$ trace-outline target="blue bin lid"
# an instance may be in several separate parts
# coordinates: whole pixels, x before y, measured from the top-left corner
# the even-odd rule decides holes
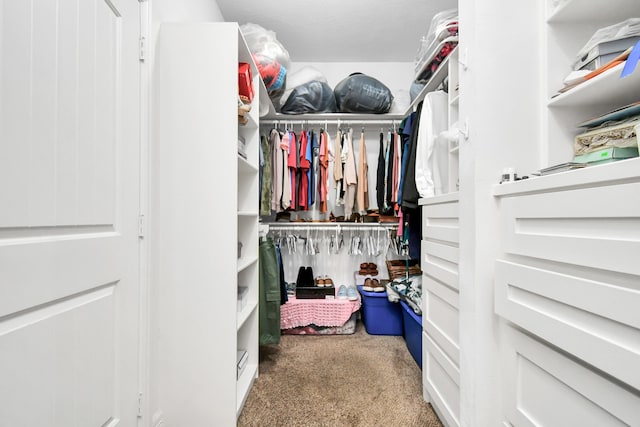
[[[358,285],[357,287],[359,292],[364,296],[368,297],[381,298],[387,298],[387,294],[385,290],[385,292],[371,292],[363,290],[363,285]]]

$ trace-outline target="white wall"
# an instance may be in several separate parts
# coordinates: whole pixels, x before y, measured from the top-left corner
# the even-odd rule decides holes
[[[224,18],[215,0],[151,0],[152,32],[152,40],[157,40],[157,32],[162,22],[213,22],[224,21]]]

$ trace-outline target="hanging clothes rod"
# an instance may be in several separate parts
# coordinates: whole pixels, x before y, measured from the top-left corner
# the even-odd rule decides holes
[[[300,120],[278,119],[269,119],[265,120],[261,119],[260,124],[282,124],[305,125],[320,125],[327,124],[347,125],[360,124],[364,126],[371,125],[393,125],[401,122],[401,120],[397,119],[376,120],[340,119],[334,119],[324,120],[320,119],[314,120]]]
[[[270,231],[274,230],[278,231],[283,230],[317,231],[331,231],[345,229],[363,231],[392,230],[397,229],[398,224],[381,224],[375,225],[364,223],[326,223],[326,225],[320,225],[316,223],[313,225],[309,225],[305,223],[299,223],[299,225],[294,225],[290,223],[285,224],[275,223],[270,223],[268,226]]]

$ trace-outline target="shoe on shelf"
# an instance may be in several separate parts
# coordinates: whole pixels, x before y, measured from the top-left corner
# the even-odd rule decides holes
[[[299,269],[296,281],[296,285],[299,287],[304,287],[306,278],[305,267],[301,266]]]
[[[337,298],[343,300],[344,300],[348,298],[348,291],[346,286],[344,285],[340,285],[339,289],[338,287]]]
[[[324,287],[325,285],[325,279],[321,277],[317,277],[319,278],[316,278],[316,285],[319,287]]]
[[[358,293],[355,286],[349,286],[346,290],[346,295],[348,300],[354,301],[358,299]]]
[[[366,278],[363,285],[363,290],[369,292],[373,292],[373,286],[372,288],[373,283],[371,278]]]
[[[312,267],[308,266],[309,267],[305,267],[305,271],[304,276],[305,276],[305,280],[304,282],[306,287],[314,287],[315,285],[313,272]]]
[[[324,282],[325,284],[325,286],[330,287],[334,286],[334,283],[331,278],[325,276]]]
[[[374,293],[375,292],[385,292],[385,287],[382,285],[381,284],[378,279],[372,279],[371,282],[371,287]]]

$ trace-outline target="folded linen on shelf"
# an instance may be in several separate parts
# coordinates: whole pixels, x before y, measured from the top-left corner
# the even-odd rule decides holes
[[[574,142],[574,155],[580,155],[590,153],[608,147],[616,147],[620,148],[629,147],[635,147],[639,145],[637,133],[640,131],[640,115],[626,120],[612,124],[605,123],[601,126],[590,130],[576,136]]]

